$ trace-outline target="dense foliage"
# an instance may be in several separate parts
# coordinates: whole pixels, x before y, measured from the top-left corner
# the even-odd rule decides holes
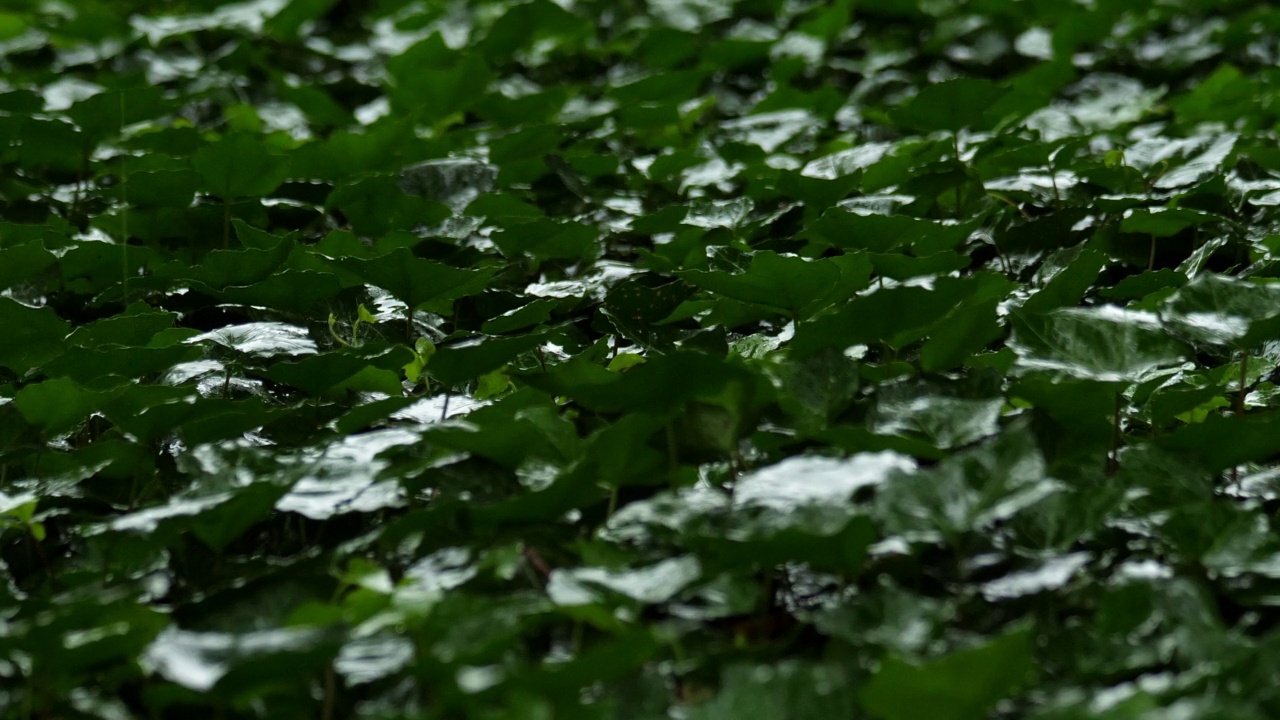
[[[1280,715],[1280,386],[1280,145],[1280,13],[1263,4],[1204,0],[267,0],[7,0],[0,16],[0,718],[931,718],[1274,718]]]

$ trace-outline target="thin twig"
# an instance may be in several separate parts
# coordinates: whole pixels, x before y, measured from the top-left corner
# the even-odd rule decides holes
[[[553,570],[549,564],[544,560],[537,550],[527,545],[522,545],[521,551],[524,558],[544,579],[549,578]]]

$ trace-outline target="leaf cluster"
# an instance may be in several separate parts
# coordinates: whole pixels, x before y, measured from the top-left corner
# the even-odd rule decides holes
[[[1200,0],[836,2],[732,1],[87,0],[68,4],[13,0],[0,9],[0,718],[950,718],[1270,718],[1279,715],[1276,508],[1280,451],[1280,172],[1276,10],[1254,4]]]

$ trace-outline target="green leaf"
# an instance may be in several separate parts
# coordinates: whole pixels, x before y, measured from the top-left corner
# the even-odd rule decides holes
[[[312,395],[319,395],[365,370],[376,369],[399,371],[401,367],[411,360],[411,352],[403,346],[379,347],[374,346],[367,348],[347,348],[337,351],[313,355],[298,361],[275,363],[264,374],[272,380],[296,387]],[[393,388],[398,395],[400,389],[397,383]]]
[[[125,277],[138,274],[151,258],[152,252],[144,247],[128,247],[103,243],[81,243],[64,252],[58,263],[64,287],[75,294],[94,295],[122,285]]]
[[[608,90],[609,94],[620,102],[631,103],[656,102],[675,98],[682,100],[692,97],[705,78],[705,72],[700,70],[685,70],[651,74],[631,82],[615,85]]]
[[[495,269],[464,269],[417,257],[407,248],[398,248],[388,253],[368,260],[346,257],[327,260],[332,265],[352,273],[366,282],[385,290],[414,310],[429,302],[446,301],[481,292],[490,278],[494,275]]]
[[[549,321],[553,313],[566,304],[560,299],[543,299],[533,301],[518,308],[486,320],[481,327],[482,331],[489,334],[503,334],[535,326]]]
[[[398,108],[416,113],[426,122],[435,122],[471,107],[479,102],[491,78],[491,71],[481,53],[456,53],[446,48],[440,35],[436,34],[416,44],[387,63],[387,69],[394,83],[391,95],[392,100]]]
[[[693,400],[726,400],[735,404],[749,400],[763,380],[738,364],[698,352],[682,351],[657,357],[621,374],[611,372],[600,366],[578,361],[564,363],[545,374],[527,374],[521,379],[530,385],[572,398],[587,407],[604,412],[642,412],[658,414],[668,413]]]
[[[161,87],[143,86],[101,92],[76,103],[67,110],[67,114],[95,143],[118,133],[124,126],[159,117],[167,111]]]
[[[403,182],[394,174],[378,174],[361,178],[353,183],[340,186],[329,195],[326,205],[341,211],[356,233],[367,236],[380,236],[399,229],[411,229],[420,224],[435,225],[448,218],[447,209],[443,205],[406,194],[402,189]]]
[[[873,254],[869,255],[875,273],[887,279],[900,280],[931,276],[945,276],[968,267],[972,261],[970,257],[951,251],[945,251],[922,257],[917,257],[896,253]]]
[[[139,171],[129,173],[121,197],[135,206],[143,208],[165,207],[174,208],[186,208],[190,206],[203,178],[201,174],[191,170],[172,170]]]
[[[214,293],[215,297],[225,301],[250,306],[264,306],[304,315],[316,313],[325,307],[325,303],[342,291],[343,283],[333,273],[286,269],[278,270],[264,280],[245,286],[228,286]]]
[[[887,658],[869,682],[858,692],[863,707],[874,716],[888,720],[905,720],[927,717],[942,720],[982,720],[999,700],[1009,697],[1025,686],[1035,673],[1035,665],[1031,652],[1032,634],[1026,628],[999,636],[990,642],[921,664],[909,663],[896,657]]]
[[[570,259],[588,259],[595,256],[599,231],[591,226],[576,222],[560,222],[546,218],[538,219],[493,233],[492,239],[504,256],[511,258],[519,258],[527,255],[538,260]]]
[[[746,720],[764,720],[768,718],[820,718],[853,717],[856,712],[856,697],[845,679],[847,670],[836,665],[817,664],[789,660],[769,665],[734,664],[722,672],[720,692],[710,701],[691,710],[690,717],[699,720],[714,720],[731,717]]]
[[[799,324],[789,347],[799,357],[807,357],[824,348],[844,349],[853,345],[883,342],[897,348],[920,339],[962,302],[976,303],[986,299],[1003,298],[1012,287],[1003,277],[990,274],[977,274],[963,279],[941,278],[932,290],[920,287],[896,287],[879,290],[856,298],[837,311]]]
[[[99,407],[101,400],[97,393],[86,391],[69,378],[57,378],[27,386],[20,391],[14,399],[17,407],[27,421],[40,426],[52,434],[64,432],[73,428]]]
[[[1029,313],[1042,313],[1056,308],[1076,305],[1093,284],[1106,262],[1106,257],[1096,251],[1088,249],[1073,251],[1063,251],[1043,264],[1040,273],[1045,281],[1044,286],[1023,304],[1022,311]]]
[[[932,330],[929,338],[920,348],[921,368],[928,372],[938,372],[951,369],[964,363],[972,356],[1003,335],[1004,329],[998,317],[998,300],[992,298],[958,309],[950,314]]]
[[[57,258],[45,248],[43,243],[37,241],[0,249],[0,290],[7,289],[20,283],[36,281],[41,273],[56,262]]]
[[[1111,385],[1088,380],[1069,378],[1052,378],[1035,375],[1022,379],[1009,389],[1010,396],[1028,401],[1038,410],[1046,413],[1071,431],[1071,440],[1082,439],[1095,442],[1105,446],[1111,442],[1116,393]]]
[[[1164,300],[1159,306],[1160,318],[1173,333],[1192,342],[1208,345],[1224,345],[1243,350],[1275,337],[1280,330],[1280,284],[1261,283],[1208,273],[1197,277]]]
[[[179,316],[163,311],[156,311],[144,303],[135,303],[119,314],[77,327],[67,338],[68,344],[91,348],[99,346],[146,346],[152,343],[158,334],[173,327]]]
[[[739,539],[765,539],[786,532],[797,532],[815,536],[834,536],[840,534],[854,518],[864,519],[862,511],[850,502],[855,493],[888,485],[898,481],[900,475],[914,470],[915,462],[893,452],[859,454],[846,458],[797,455],[746,474],[737,481],[733,499],[738,515],[735,537]]]
[[[481,195],[465,206],[465,212],[469,215],[486,218],[501,226],[520,225],[543,218],[544,214],[542,210],[510,194],[499,193]]]
[[[810,432],[819,432],[827,427],[828,423],[849,406],[857,395],[860,382],[857,363],[842,353],[828,349],[804,360],[782,359],[768,369],[778,390],[778,404],[783,410],[797,419],[802,430]]]
[[[175,282],[198,282],[214,290],[222,290],[234,287],[250,286],[273,277],[275,272],[285,263],[294,248],[293,242],[282,238],[275,238],[274,246],[266,248],[250,248],[242,250],[215,250],[204,255],[199,264],[193,267],[183,261],[172,261],[159,266],[154,271],[154,278]],[[243,225],[240,220],[236,220],[238,233]],[[143,282],[153,281],[149,278]]]
[[[197,692],[206,692],[218,687],[223,690],[243,692],[286,680],[293,680],[301,668],[316,669],[323,667],[336,649],[331,634],[323,630],[300,628],[287,628],[251,631],[238,634],[188,631],[171,626],[163,631],[147,649],[143,656],[147,664],[162,677]]]
[[[956,397],[918,392],[917,388],[902,387],[883,389],[870,420],[875,432],[887,435],[903,435],[920,437],[940,449],[949,449],[963,446],[996,434],[1004,402],[1004,398],[978,398]]]
[[[613,570],[597,567],[584,567],[552,572],[547,588],[550,599],[558,605],[582,605],[598,603],[612,595],[620,596],[641,604],[659,604],[669,600],[701,577],[701,570],[697,558],[692,555],[675,558],[670,558],[650,567],[626,570]]]
[[[1212,413],[1203,422],[1183,427],[1159,441],[1160,446],[1173,453],[1193,457],[1199,465],[1210,471],[1219,471],[1247,462],[1261,461],[1273,458],[1280,452],[1280,419],[1271,414],[1260,417],[1235,417],[1225,418]]]
[[[268,21],[266,26],[269,33],[283,40],[289,40],[295,38],[299,33],[304,24],[317,20],[337,4],[338,0],[292,0]]]
[[[1181,164],[1162,174],[1154,183],[1154,188],[1171,189],[1200,183],[1215,175],[1225,173],[1229,168],[1229,160],[1233,153],[1239,136],[1235,134],[1229,133],[1210,138],[1207,137],[1191,146],[1200,152]]]
[[[7,13],[0,13],[0,41],[7,40],[20,36],[27,30],[27,24],[20,15],[6,12]]]
[[[1052,370],[1074,377],[1109,382],[1139,382],[1181,362],[1188,352],[1182,345],[1167,334],[1155,314],[1126,310],[1111,305],[1091,308],[1065,308],[1038,315],[1015,312],[1012,319],[1013,334],[1008,344],[1018,355],[1018,366],[1028,370]]]
[[[289,324],[277,322],[253,322],[236,325],[232,325],[191,337],[183,342],[190,344],[204,343],[208,347],[226,349],[245,356],[262,357],[314,355],[317,351],[316,345],[305,329]]]
[[[53,377],[69,377],[90,387],[99,387],[118,384],[127,378],[141,378],[162,373],[183,360],[193,360],[199,356],[199,350],[179,345],[164,347],[71,347],[58,357],[45,364],[43,368],[46,374]],[[75,341],[74,333],[70,340]]]
[[[0,297],[0,345],[0,365],[21,374],[39,366],[56,356],[63,349],[63,340],[70,331],[70,326],[65,322],[50,308],[32,308],[9,298]]]
[[[464,424],[447,424],[433,427],[428,434],[429,439],[446,447],[475,454],[510,468],[516,468],[531,461],[544,461],[557,466],[577,459],[581,453],[581,443],[570,421],[562,417],[546,396],[534,390],[526,389],[505,396],[493,404],[469,413]],[[529,512],[521,506],[537,503],[523,503],[511,500],[509,507],[516,513]]]
[[[233,133],[198,150],[192,158],[192,166],[200,175],[208,191],[225,200],[244,197],[261,197],[271,194],[288,176],[288,160],[275,152],[263,142],[246,133]]]
[[[925,132],[942,131],[954,132],[963,129],[987,129],[977,125],[987,110],[1004,96],[1008,91],[987,80],[972,78],[958,78],[927,86],[908,102],[890,111],[890,119],[901,128]]]
[[[1175,289],[1184,285],[1189,281],[1186,275],[1176,270],[1166,268],[1129,276],[1118,282],[1113,287],[1100,289],[1097,294],[1101,297],[1113,300],[1125,300],[1143,298],[1166,289]]]
[[[671,317],[694,292],[695,288],[682,281],[662,282],[665,278],[642,275],[630,278],[616,284],[612,287],[601,306],[601,314],[607,318],[619,334],[642,347],[668,349],[680,338],[680,334],[675,328],[661,323]]]
[[[1255,100],[1257,91],[1254,82],[1229,63],[1223,63],[1210,76],[1195,84],[1190,91],[1172,100],[1170,105],[1181,123],[1192,123],[1210,121],[1234,122],[1251,116],[1250,107]]]
[[[1280,705],[1280,634],[1274,631],[1280,560],[1280,282],[1280,74],[1272,66],[1280,17],[1267,3],[948,0],[483,0],[7,0],[0,8],[0,701],[4,718],[445,718],[607,720],[672,718],[1271,719]]]
[[[475,378],[498,369],[521,354],[536,349],[548,339],[545,333],[534,333],[528,335],[513,337],[484,337],[470,338],[454,344],[438,347],[427,364],[427,371],[440,382],[451,385]]]
[[[953,249],[967,239],[977,227],[976,223],[945,223],[902,215],[888,215],[866,214],[831,208],[804,230],[809,237],[831,245],[849,250],[864,249],[874,253],[885,253],[900,247],[910,248],[919,255],[928,255]]]
[[[689,283],[715,293],[741,301],[781,309],[793,317],[802,318],[838,300],[850,297],[869,285],[871,267],[865,255],[849,255],[820,260],[808,260],[799,257],[779,255],[771,251],[762,251],[755,254],[745,272],[736,274],[716,271],[683,271],[675,274]]]
[[[1045,462],[1030,433],[1022,426],[1016,426],[975,448],[956,455],[929,469],[901,475],[880,489],[876,497],[876,513],[890,532],[944,540],[955,545],[968,534],[984,532],[990,524],[1007,519],[1062,489],[1061,482],[1045,477]],[[948,435],[957,440],[987,433],[990,426],[983,428],[981,422],[965,427],[952,414]],[[984,407],[989,414],[991,405],[981,402],[970,406],[975,409]]]
[[[1158,237],[1169,237],[1175,235],[1189,227],[1196,227],[1214,221],[1222,221],[1221,217],[1209,213],[1183,208],[1154,208],[1130,211],[1121,223],[1122,232],[1146,234]]]

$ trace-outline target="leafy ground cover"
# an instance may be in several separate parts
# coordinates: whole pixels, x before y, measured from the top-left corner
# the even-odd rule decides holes
[[[256,0],[234,4],[200,0],[8,0],[0,11],[0,713],[7,718],[983,718],[1273,718],[1280,715],[1280,535],[1280,387],[1280,148],[1280,12],[1255,3],[1196,0],[836,0]]]

